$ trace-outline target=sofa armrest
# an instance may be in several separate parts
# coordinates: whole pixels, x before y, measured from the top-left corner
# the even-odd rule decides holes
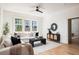
[[[12,47],[6,47],[8,48],[4,48],[0,49],[0,55],[10,55],[10,48]]]
[[[0,55],[33,55],[34,53],[33,49],[31,45],[32,44],[26,43],[24,44],[19,44],[9,47],[4,48],[0,50]]]

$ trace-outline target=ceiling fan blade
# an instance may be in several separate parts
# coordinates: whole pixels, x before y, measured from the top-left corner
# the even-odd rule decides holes
[[[37,12],[44,13],[42,11],[38,10]]]
[[[40,11],[38,11],[42,13],[44,12]]]

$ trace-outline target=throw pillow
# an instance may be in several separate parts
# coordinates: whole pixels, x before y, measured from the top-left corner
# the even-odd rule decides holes
[[[4,44],[5,48],[6,47],[12,46],[12,43],[10,38],[12,37],[9,35],[6,36],[3,36]]]
[[[11,35],[11,40],[13,45],[15,45],[21,43],[20,39],[15,38],[17,37],[12,37]]]

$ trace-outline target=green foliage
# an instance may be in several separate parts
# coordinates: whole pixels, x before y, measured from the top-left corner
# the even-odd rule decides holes
[[[16,25],[16,31],[22,31],[22,25]]]
[[[3,31],[3,35],[7,35],[9,32],[9,27],[7,22],[4,26]]]

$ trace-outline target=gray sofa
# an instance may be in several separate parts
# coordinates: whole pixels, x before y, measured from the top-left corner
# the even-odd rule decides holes
[[[19,44],[12,46],[0,49],[0,55],[33,55],[34,53],[33,49],[31,45],[32,44],[26,43],[24,44]]]

